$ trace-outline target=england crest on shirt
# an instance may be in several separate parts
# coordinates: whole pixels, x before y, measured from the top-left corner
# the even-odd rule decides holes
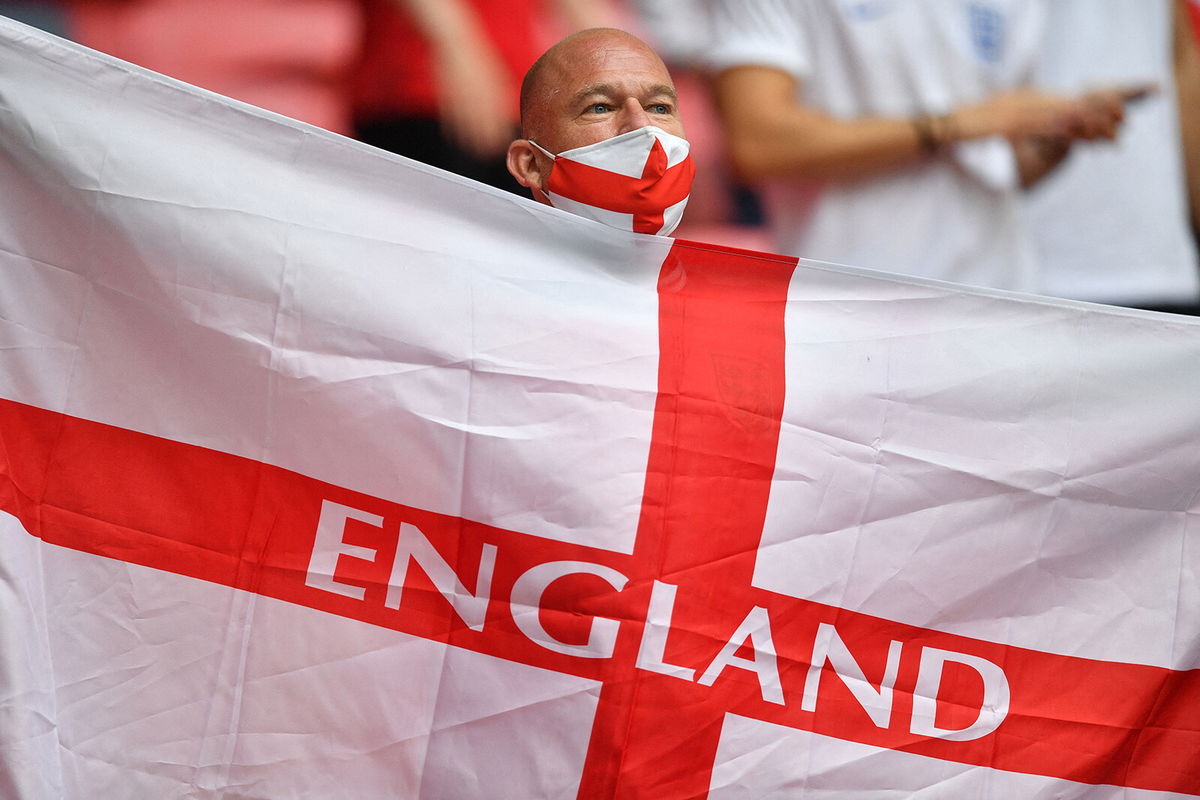
[[[1005,34],[1005,13],[993,4],[982,2],[970,2],[967,8],[972,45],[976,54],[985,64],[997,64],[1003,55]]]

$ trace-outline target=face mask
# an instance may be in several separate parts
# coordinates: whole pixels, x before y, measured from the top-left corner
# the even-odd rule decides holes
[[[553,160],[545,191],[551,205],[620,229],[649,234],[669,235],[680,222],[695,172],[687,141],[653,126],[647,126],[597,143],[565,151],[555,156],[530,139],[532,144]]]

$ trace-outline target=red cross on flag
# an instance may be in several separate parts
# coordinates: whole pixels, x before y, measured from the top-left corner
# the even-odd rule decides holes
[[[1200,796],[1200,552],[1200,326],[1186,319],[959,288],[614,230],[209,94],[4,21],[0,29],[0,796],[7,798],[893,798],[1172,798]]]

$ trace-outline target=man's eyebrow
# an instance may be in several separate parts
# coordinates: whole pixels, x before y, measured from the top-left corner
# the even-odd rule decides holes
[[[610,98],[616,98],[626,93],[614,84],[606,83],[595,83],[583,87],[572,96],[572,103],[578,103],[589,97],[597,95]],[[650,87],[644,96],[653,97],[667,96],[672,102],[677,102],[677,94],[673,87],[667,84],[657,84]]]
[[[678,99],[675,89],[672,86],[664,84],[659,84],[652,87],[649,96],[652,97],[665,96],[674,102]]]

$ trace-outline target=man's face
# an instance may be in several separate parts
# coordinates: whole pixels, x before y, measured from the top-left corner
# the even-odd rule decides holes
[[[530,126],[530,136],[553,153],[592,144],[651,124],[682,138],[683,127],[678,114],[676,93],[666,68],[656,55],[635,39],[609,35],[587,40],[557,61],[547,76],[545,102]]]

